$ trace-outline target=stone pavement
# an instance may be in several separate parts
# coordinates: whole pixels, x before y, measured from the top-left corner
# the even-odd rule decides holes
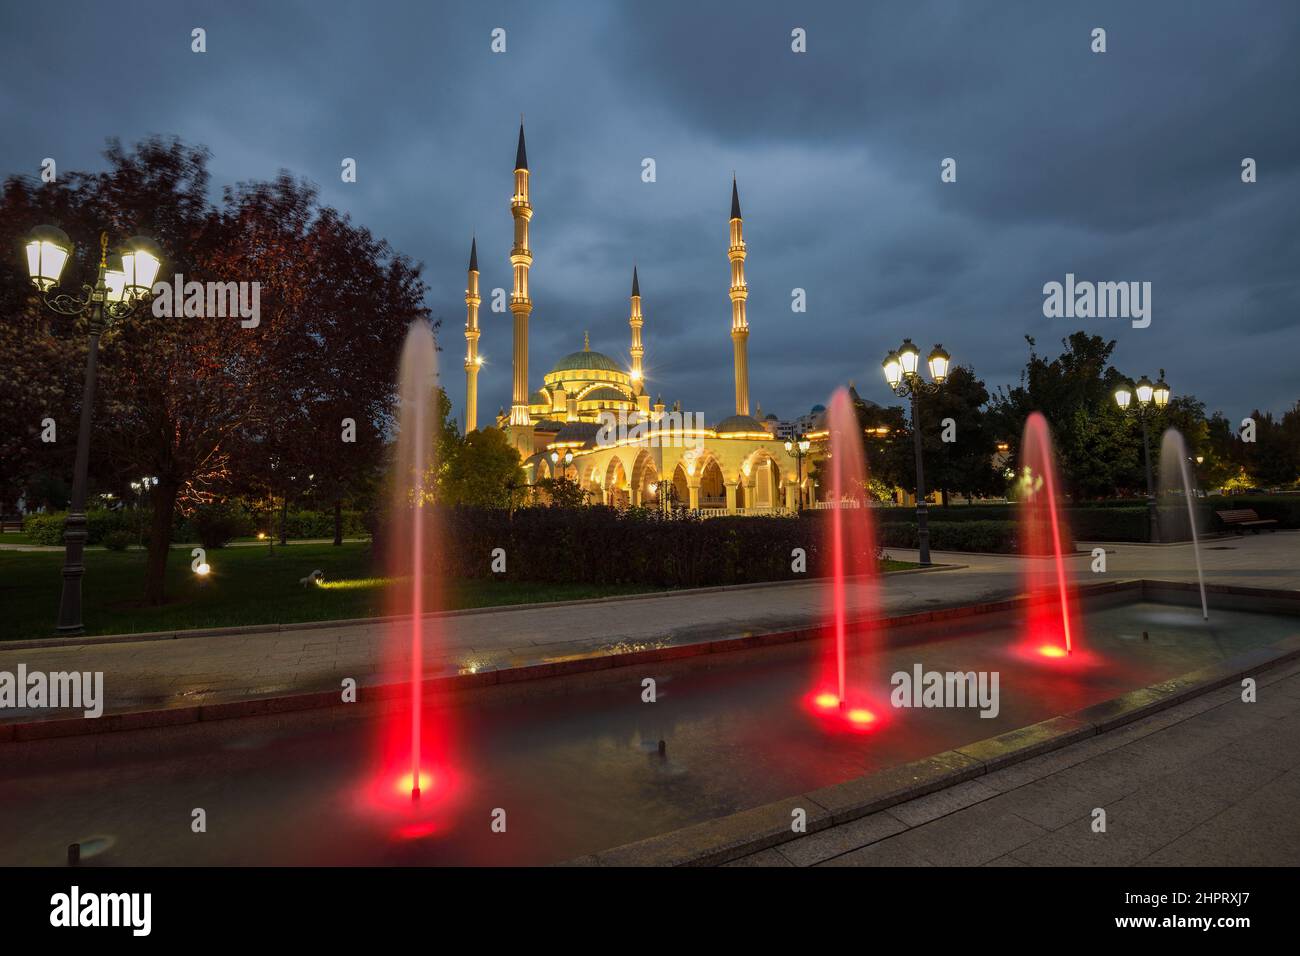
[[[807,627],[825,619],[825,585],[815,581],[744,588],[663,594],[625,599],[459,613],[424,620],[424,658],[427,676],[549,662],[570,657],[722,639]],[[386,626],[377,622],[176,639],[100,643],[94,639],[45,648],[12,648],[0,643],[0,670],[14,671],[21,661],[31,670],[104,671],[108,711],[179,706],[337,688],[342,677],[353,677],[361,684],[380,682],[380,661],[387,663]],[[962,567],[885,576],[875,597],[865,588],[850,588],[850,612],[869,613],[874,606],[891,615],[1007,598],[1019,592],[1026,559],[1011,556],[934,553],[934,560]],[[1204,553],[1207,583],[1300,589],[1300,533],[1278,533],[1210,540]],[[1143,577],[1166,580],[1191,580],[1195,575],[1190,546],[1108,545],[1108,572],[1093,575],[1087,553],[1067,559],[1072,578],[1083,583]],[[894,557],[915,559],[915,552],[890,549]]]
[[[1240,685],[1227,686],[1107,733],[727,864],[731,866],[1028,866],[1093,865],[1236,866],[1247,865],[1296,866],[1300,856],[1300,663],[1294,663],[1259,674],[1257,703],[1243,703]],[[1092,831],[1094,809],[1106,811],[1106,832]]]

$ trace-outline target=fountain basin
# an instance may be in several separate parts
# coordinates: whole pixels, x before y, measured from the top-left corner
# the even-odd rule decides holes
[[[806,708],[805,699],[826,639],[766,638],[766,646],[665,648],[630,660],[611,658],[595,671],[557,668],[550,677],[460,686],[427,695],[431,706],[457,708],[457,801],[429,822],[368,814],[358,794],[370,787],[369,745],[384,703],[84,738],[4,744],[0,749],[1,844],[6,863],[62,864],[69,839],[92,831],[114,836],[101,864],[521,864],[554,862],[590,854],[883,773],[1086,709],[1130,719],[1141,711],[1113,701],[1249,654],[1260,662],[1300,650],[1300,594],[1225,587],[1211,590],[1212,620],[1202,621],[1195,587],[1133,581],[1080,591],[1088,657],[1057,662],[1024,656],[1023,609],[1015,602],[949,609],[887,621],[867,672],[883,675],[873,695],[886,706],[878,727],[866,733],[842,733]],[[934,671],[999,671],[1001,698],[997,717],[981,718],[975,709],[891,709],[887,675],[919,665]],[[197,805],[221,822],[221,840],[189,840],[184,813],[171,840],[159,834],[159,822]],[[657,702],[642,703],[642,679],[656,679]],[[504,834],[490,827],[495,809],[507,812]]]

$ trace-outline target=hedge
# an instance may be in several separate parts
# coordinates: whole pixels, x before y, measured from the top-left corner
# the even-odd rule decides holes
[[[952,522],[940,520],[927,520],[930,547],[935,550],[1000,553],[1020,553],[1020,528],[1018,520],[972,520]],[[892,522],[877,526],[877,540],[882,546],[914,548],[918,547],[917,524],[913,522]],[[1066,551],[1073,551],[1073,542],[1068,540],[1062,543]]]
[[[92,510],[87,513],[88,544],[97,545],[103,542],[105,536],[113,532],[126,532],[138,536],[139,529],[133,512],[100,510]],[[24,520],[24,531],[34,543],[42,545],[63,545],[64,526],[66,519],[66,512],[49,512],[27,515]]]
[[[90,510],[87,515],[89,537],[87,544],[100,545],[109,532],[120,531],[129,533],[134,541],[141,540],[139,520],[142,513],[133,509],[116,510]],[[289,511],[285,523],[289,538],[334,538],[334,514],[332,510],[318,512],[308,511]],[[28,514],[24,520],[24,530],[36,544],[57,546],[63,544],[63,530],[66,512]],[[172,543],[190,543],[200,541],[201,537],[193,518],[185,518],[178,514],[173,524]],[[266,515],[252,516],[241,512],[233,530],[233,537],[248,537],[259,529],[266,530]],[[344,537],[361,537],[367,534],[361,511],[344,510],[342,514]],[[273,516],[272,527],[277,535],[281,516],[277,511]],[[145,511],[145,541],[148,537],[150,514]]]
[[[831,562],[824,550],[825,511],[804,516],[720,517],[705,519],[688,515],[664,516],[655,510],[597,507],[571,508],[528,507],[513,512],[465,507],[435,509],[438,532],[431,537],[443,546],[431,549],[427,562],[435,574],[460,578],[485,578],[607,585],[638,584],[665,587],[694,587],[802,579],[823,574]],[[374,545],[382,567],[386,535],[383,517],[376,513],[368,517],[375,534]],[[491,557],[496,548],[505,549],[505,574],[493,574]],[[793,566],[796,547],[806,554],[806,570],[796,571]]]

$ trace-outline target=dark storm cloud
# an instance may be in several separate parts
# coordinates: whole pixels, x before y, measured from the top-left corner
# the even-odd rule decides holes
[[[1233,415],[1294,402],[1300,239],[1300,143],[1290,100],[1300,83],[1300,9],[1291,4],[769,3],[550,3],[70,4],[58,19],[3,14],[0,100],[7,121],[0,171],[33,173],[46,155],[66,169],[96,167],[105,137],[171,133],[212,148],[215,184],[270,177],[282,168],[321,184],[322,197],[426,265],[431,307],[442,318],[446,386],[460,405],[464,271],[471,232],[478,236],[484,298],[480,406],[486,415],[509,402],[510,317],[487,311],[489,289],[509,286],[510,178],[518,115],[525,112],[534,185],[532,384],[589,329],[593,348],[625,357],[631,263],[640,267],[650,388],[715,417],[729,412],[732,392],[725,248],[731,171],[738,173],[749,251],[752,400],[792,417],[850,378],[868,398],[887,399],[877,363],[904,335],[944,345],[992,384],[1016,381],[1030,333],[1045,351],[1078,326],[1119,339],[1116,362],[1135,375],[1165,367],[1175,390],[1189,390]],[[1045,320],[1041,287],[1069,272],[1088,279],[1152,281],[1155,319],[1147,330],[1114,320]],[[337,175],[344,155],[358,159],[359,183],[345,186]],[[1259,160],[1260,183],[1240,184],[1241,157]],[[189,31],[207,28],[209,53],[190,53]],[[957,158],[958,183],[939,183],[939,161]],[[790,53],[792,27],[808,29],[808,54]],[[1109,52],[1089,52],[1089,31],[1106,27]],[[508,53],[489,53],[489,32],[508,30]],[[790,312],[792,288],[807,289],[809,312]],[[642,158],[656,159],[658,182],[640,182]],[[124,68],[103,70],[107,50]]]

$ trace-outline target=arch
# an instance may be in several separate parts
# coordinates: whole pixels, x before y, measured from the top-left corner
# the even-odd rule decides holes
[[[742,464],[741,484],[744,494],[742,507],[753,509],[783,508],[781,484],[781,468],[780,463],[769,449],[760,447],[750,453]]]
[[[618,455],[612,455],[609,460],[604,471],[603,487],[605,491],[605,502],[615,507],[624,508],[630,504],[629,483],[627,471]]]
[[[699,492],[699,506],[703,509],[720,509],[726,507],[726,492],[723,471],[716,457],[710,455],[702,456],[702,466],[697,464],[697,472],[700,481]]]
[[[642,505],[652,505],[658,502],[657,486],[654,492],[650,491],[650,485],[657,485],[658,479],[658,469],[654,459],[647,449],[641,448],[638,453],[632,467],[630,478],[630,485],[634,492],[634,501]]]
[[[690,500],[689,482],[684,463],[679,461],[673,472],[672,480],[673,490],[672,495],[675,505],[686,506]]]

